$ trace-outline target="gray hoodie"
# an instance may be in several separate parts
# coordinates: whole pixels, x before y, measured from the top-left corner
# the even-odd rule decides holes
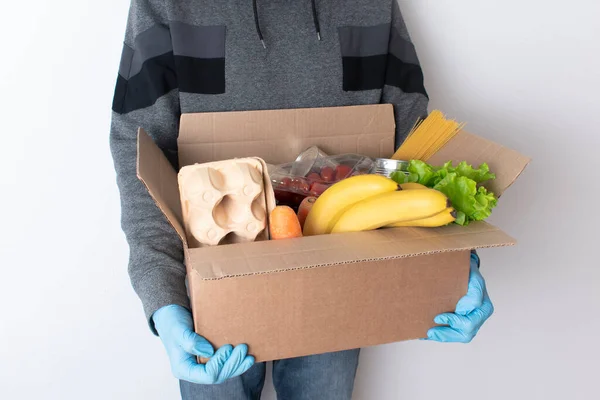
[[[181,113],[337,106],[383,103],[394,104],[397,127],[396,146],[401,143],[418,118],[426,116],[428,99],[423,83],[423,76],[416,53],[395,0],[132,0],[114,97],[110,141],[122,206],[122,224],[130,249],[129,273],[133,287],[140,298],[152,330],[152,314],[164,305],[175,304],[190,308],[185,283],[182,243],[136,176],[136,130],[141,126],[151,135],[176,168],[178,124]]]

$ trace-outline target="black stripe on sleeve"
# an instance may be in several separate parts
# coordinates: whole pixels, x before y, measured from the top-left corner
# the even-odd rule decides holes
[[[177,87],[177,81],[173,57],[173,53],[169,52],[149,59],[144,62],[139,72],[127,80],[122,75],[118,75],[112,109],[117,113],[123,114],[153,105],[158,99]]]
[[[343,91],[357,91],[377,89],[382,89],[385,82],[385,78],[387,55],[380,55],[361,57],[342,57],[343,67]]]
[[[388,54],[387,69],[385,80],[385,84],[399,88],[406,93],[420,93],[427,97],[428,95],[424,86],[424,78],[422,70],[420,66],[415,64],[403,62],[392,54]]]
[[[179,91],[198,94],[220,94],[225,93],[225,58],[199,58],[175,55],[175,63],[179,84]]]

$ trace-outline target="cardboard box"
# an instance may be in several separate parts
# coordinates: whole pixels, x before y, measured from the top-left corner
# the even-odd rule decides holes
[[[141,128],[138,135],[138,176],[183,240],[191,301],[196,331],[215,345],[247,343],[258,362],[376,345],[425,337],[435,315],[453,310],[458,300],[466,293],[469,271],[469,254],[472,249],[514,245],[515,241],[499,229],[485,222],[473,223],[466,227],[454,226],[433,229],[403,228],[310,237],[278,241],[266,241],[189,249],[182,221],[177,175],[162,152]],[[312,109],[190,114],[182,115],[178,142],[180,166],[232,158],[256,156],[274,164],[292,161],[307,146],[318,145],[328,154],[357,153],[373,157],[390,157],[393,153],[395,124],[391,104]],[[486,161],[497,177],[489,186],[498,196],[513,183],[529,162],[529,158],[502,146],[466,132],[461,132],[429,161],[436,165],[452,159],[477,164]]]

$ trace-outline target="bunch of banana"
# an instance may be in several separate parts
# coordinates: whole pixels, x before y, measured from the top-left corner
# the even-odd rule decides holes
[[[399,222],[386,226],[389,227],[438,227],[450,224],[456,220],[457,212],[451,207],[449,207],[437,214],[423,219]],[[399,186],[404,190],[411,190],[430,189],[423,185],[418,183],[404,183]]]
[[[306,219],[303,232],[305,236],[333,233],[363,231],[392,226],[440,226],[452,222],[454,210],[450,206],[449,201],[443,193],[420,185],[412,184],[399,185],[391,179],[378,175],[359,175],[341,181],[333,185],[318,198]]]
[[[438,227],[450,224],[456,220],[456,211],[452,207],[448,207],[443,211],[439,213],[432,216],[421,219],[406,221],[397,222],[386,226],[388,227]]]

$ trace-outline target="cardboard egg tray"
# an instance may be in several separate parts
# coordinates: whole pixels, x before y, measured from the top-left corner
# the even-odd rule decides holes
[[[275,205],[275,198],[265,162],[259,158],[241,158],[209,163],[190,165],[182,168],[178,175],[183,217],[186,233],[192,247],[198,247],[265,240],[269,240],[268,217]]]

